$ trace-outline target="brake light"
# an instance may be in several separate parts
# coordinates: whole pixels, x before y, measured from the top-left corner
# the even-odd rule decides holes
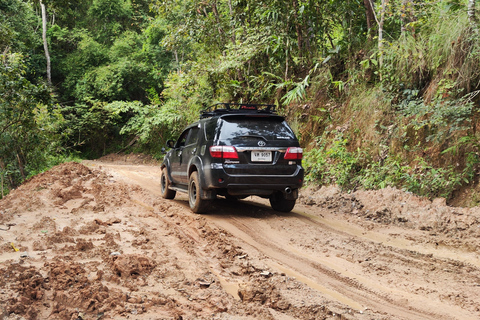
[[[210,149],[210,153],[213,158],[232,159],[238,159],[238,155],[236,150],[235,147],[231,146],[211,146]]]
[[[301,160],[303,157],[303,149],[299,147],[289,147],[286,152],[284,156],[284,159],[291,160]]]

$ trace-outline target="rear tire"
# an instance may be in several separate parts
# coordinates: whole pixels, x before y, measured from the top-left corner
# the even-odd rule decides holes
[[[171,184],[168,178],[168,172],[166,167],[165,166],[162,170],[160,179],[161,193],[161,194],[164,199],[174,199],[176,195],[176,191],[174,190],[169,189],[170,184]]]
[[[276,192],[271,195],[269,199],[270,201],[271,207],[276,211],[288,213],[289,212],[294,208],[296,202],[295,198],[294,200],[289,200],[285,199],[285,198],[281,192]]]
[[[195,213],[203,213],[207,211],[211,204],[212,200],[201,199],[201,195],[202,191],[201,186],[199,182],[198,172],[194,171],[190,176],[188,188],[188,195],[189,203],[191,210]]]

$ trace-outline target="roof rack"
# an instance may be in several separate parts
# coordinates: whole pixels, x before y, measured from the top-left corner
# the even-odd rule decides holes
[[[211,106],[201,111],[200,116],[201,119],[223,114],[238,113],[252,113],[271,114],[275,114],[275,105],[267,104],[250,104],[228,103],[218,103]]]

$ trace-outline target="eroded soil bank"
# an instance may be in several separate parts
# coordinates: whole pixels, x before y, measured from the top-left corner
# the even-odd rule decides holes
[[[476,319],[480,319],[480,208],[448,207],[442,199],[431,201],[394,189],[346,194],[333,187],[305,188],[293,213],[283,214],[273,211],[264,199],[252,198],[236,202],[218,199],[209,214],[197,215],[190,212],[185,195],[177,194],[175,200],[161,200],[158,182],[160,171],[158,165],[147,159],[137,156],[110,157],[95,161],[63,164],[33,178],[0,201],[0,319]]]

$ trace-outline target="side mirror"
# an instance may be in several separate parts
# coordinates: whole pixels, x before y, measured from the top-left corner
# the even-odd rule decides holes
[[[173,148],[175,143],[173,140],[169,140],[166,142],[166,146],[169,148]]]

